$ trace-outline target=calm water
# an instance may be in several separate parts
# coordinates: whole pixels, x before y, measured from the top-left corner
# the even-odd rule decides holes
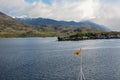
[[[72,53],[76,51],[80,48],[82,48],[83,66],[83,70],[86,80],[120,80],[120,40],[96,40],[76,41],[70,41],[58,42],[56,38],[12,38],[14,39],[9,38],[7,39],[0,39],[0,80],[77,80],[79,72],[80,66],[80,58],[73,55]]]

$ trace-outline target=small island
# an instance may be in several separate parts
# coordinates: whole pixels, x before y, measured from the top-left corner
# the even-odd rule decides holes
[[[60,37],[58,37],[58,41],[73,41],[84,40],[88,40],[101,39],[120,39],[120,32],[82,32],[74,34],[68,36]]]

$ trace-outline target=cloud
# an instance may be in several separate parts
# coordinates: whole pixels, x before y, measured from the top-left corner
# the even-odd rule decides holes
[[[38,3],[37,1],[31,4],[26,2],[27,1],[21,0],[14,0],[8,1],[2,0],[0,6],[1,8],[2,6],[3,11],[9,13],[11,15],[17,16],[26,15],[30,17],[42,17],[55,19],[60,20],[71,20],[80,21],[84,19],[94,18],[95,16],[94,17],[94,12],[97,8],[98,4],[98,0],[68,0],[70,1],[64,0],[60,0],[62,1],[56,0],[52,0],[52,4],[51,5],[45,4],[45,3],[41,1],[43,0],[38,0]],[[6,7],[7,6],[9,7]]]
[[[19,16],[23,15],[27,13],[27,9],[29,9],[30,5],[23,0],[6,0],[8,1],[4,0],[0,0],[0,10],[4,12],[9,15],[14,16]]]
[[[119,9],[120,7],[120,3],[112,4],[112,2],[109,3],[111,4],[101,4],[100,8],[97,10],[99,10],[97,14],[96,12],[96,18],[92,20],[97,23],[106,25],[107,26],[111,29],[116,31],[120,31],[120,22],[119,24],[120,18],[120,13]]]
[[[41,17],[54,19],[59,20],[76,21],[87,20],[91,20],[97,23],[108,26],[110,28],[115,30],[119,30],[120,32],[120,22],[119,24],[120,17],[120,13],[119,9],[120,1],[118,0],[115,1],[117,2],[113,2],[113,0],[51,0],[49,4],[45,2],[42,1],[44,0],[36,0],[35,2],[31,3],[30,3],[25,0],[0,0],[0,10],[11,16],[27,16],[32,18]]]
[[[69,21],[73,20],[75,21],[79,21],[87,19],[90,19],[95,17],[94,14],[98,7],[96,7],[100,4],[98,4],[98,0],[68,0],[70,1],[64,0],[59,1],[57,0],[53,0],[51,5],[46,4],[41,1],[37,2],[34,3],[29,6],[32,8],[27,11],[27,15],[30,17],[41,17],[54,19],[59,20],[65,20]]]

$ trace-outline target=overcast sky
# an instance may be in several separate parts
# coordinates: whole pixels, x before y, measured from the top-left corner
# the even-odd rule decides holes
[[[0,0],[0,11],[1,11],[11,16],[18,17],[26,17],[35,18],[40,17],[53,19],[58,20],[72,21],[76,21],[78,22],[84,20],[90,20],[99,24],[104,25],[113,30],[115,30],[120,31],[120,0]]]

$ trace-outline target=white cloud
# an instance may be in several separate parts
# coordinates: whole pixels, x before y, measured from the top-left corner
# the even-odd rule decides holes
[[[97,23],[108,26],[110,28],[115,30],[119,30],[120,32],[120,24],[119,22],[120,18],[120,14],[119,7],[120,3],[117,1],[112,4],[112,0],[110,2],[107,0],[52,0],[51,5],[43,3],[42,0],[38,0],[37,2],[32,3],[28,3],[24,0],[0,0],[0,10],[6,13],[7,14],[14,16],[21,16],[25,15],[29,17],[41,17],[54,19],[59,20],[63,20],[72,21],[72,20],[76,21],[87,20],[91,20]]]
[[[69,20],[69,21],[71,20],[80,21],[84,19],[89,19],[95,17],[94,15],[94,11],[96,11],[97,7],[99,4],[98,5],[98,0],[81,0],[83,1],[79,0],[74,1],[72,0],[68,1],[64,0],[59,1],[59,4],[58,2],[54,0],[52,4],[53,5],[48,5],[40,2],[35,4],[34,6],[36,6],[29,12],[29,16],[32,17],[42,17],[51,18],[59,20]]]
[[[28,12],[26,12],[30,5],[30,4],[24,2],[24,0],[0,0],[0,10],[4,12],[9,15],[16,16],[20,16],[25,14]]]
[[[100,23],[98,24],[103,24],[107,26],[111,29],[113,30],[120,31],[120,21],[119,23],[120,19],[120,10],[119,12],[120,7],[120,3],[118,4],[119,3],[113,4],[109,3],[111,4],[101,4],[100,8],[98,12],[97,14],[96,12],[96,18],[92,20],[95,22]]]
[[[2,0],[0,6],[4,10],[2,11],[7,12],[11,15],[18,16],[24,15],[28,15],[30,17],[42,17],[55,19],[60,20],[72,20],[79,21],[85,19],[87,19],[95,17],[94,14],[94,12],[97,8],[98,4],[98,0],[72,0],[66,1],[68,0],[62,0],[58,2],[58,0],[53,0],[51,5],[46,4],[44,3],[40,0],[38,1],[40,2],[36,2],[32,4],[30,4],[28,3],[23,0],[12,0],[8,1]],[[3,11],[5,10],[6,10],[8,11]]]

